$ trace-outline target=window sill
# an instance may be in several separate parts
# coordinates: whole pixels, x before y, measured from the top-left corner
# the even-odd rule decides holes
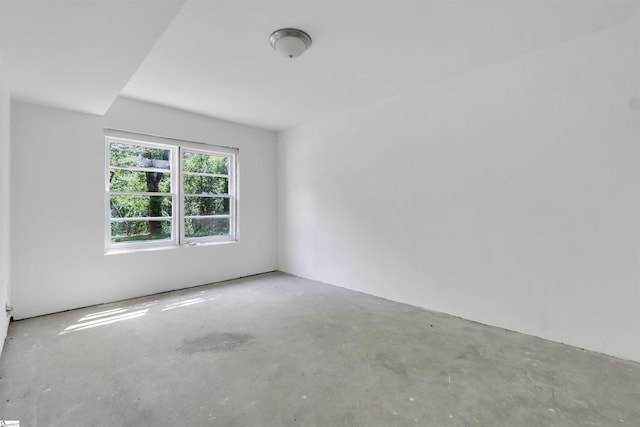
[[[213,246],[225,245],[238,243],[238,240],[227,240],[223,241],[192,242],[181,245],[172,245],[137,248],[110,248],[105,250],[105,255],[113,255],[128,254],[144,252],[162,251],[171,250],[178,250],[187,248],[191,248]]]

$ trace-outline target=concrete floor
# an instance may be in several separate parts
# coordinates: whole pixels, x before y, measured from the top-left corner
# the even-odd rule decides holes
[[[20,426],[410,426],[589,426],[640,425],[640,365],[522,335],[280,273],[272,273],[234,281],[20,321],[12,323],[0,366],[0,419],[21,420]]]

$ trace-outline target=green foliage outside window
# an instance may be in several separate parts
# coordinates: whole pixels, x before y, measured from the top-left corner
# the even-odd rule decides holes
[[[171,193],[170,150],[165,149],[118,143],[110,143],[110,162],[109,191],[114,192],[148,192]],[[172,217],[171,196],[111,195],[110,200],[111,218]],[[171,221],[138,221],[111,222],[111,229],[112,241],[119,242],[141,240],[152,240],[167,239],[171,237]],[[120,167],[131,168],[142,168],[146,170],[116,169]]]
[[[229,190],[228,169],[229,157],[197,153],[187,151],[183,153],[183,183],[185,220],[184,221],[185,237],[190,238],[208,236],[229,235],[229,218],[202,218],[202,216],[221,215],[228,215],[230,211],[230,201],[228,197],[209,197],[213,195],[227,195]]]

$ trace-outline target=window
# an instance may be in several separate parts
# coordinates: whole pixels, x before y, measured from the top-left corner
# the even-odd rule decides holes
[[[209,146],[204,144],[108,131],[105,136],[107,153],[106,184],[106,248],[115,250],[138,249],[226,241],[234,241],[236,237],[237,188],[235,175],[238,149]]]

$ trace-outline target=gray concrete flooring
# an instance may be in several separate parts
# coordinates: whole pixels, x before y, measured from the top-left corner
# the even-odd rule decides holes
[[[0,363],[0,419],[20,420],[22,426],[517,426],[591,426],[640,425],[640,365],[440,314],[284,274],[272,273],[228,282],[13,322]]]

